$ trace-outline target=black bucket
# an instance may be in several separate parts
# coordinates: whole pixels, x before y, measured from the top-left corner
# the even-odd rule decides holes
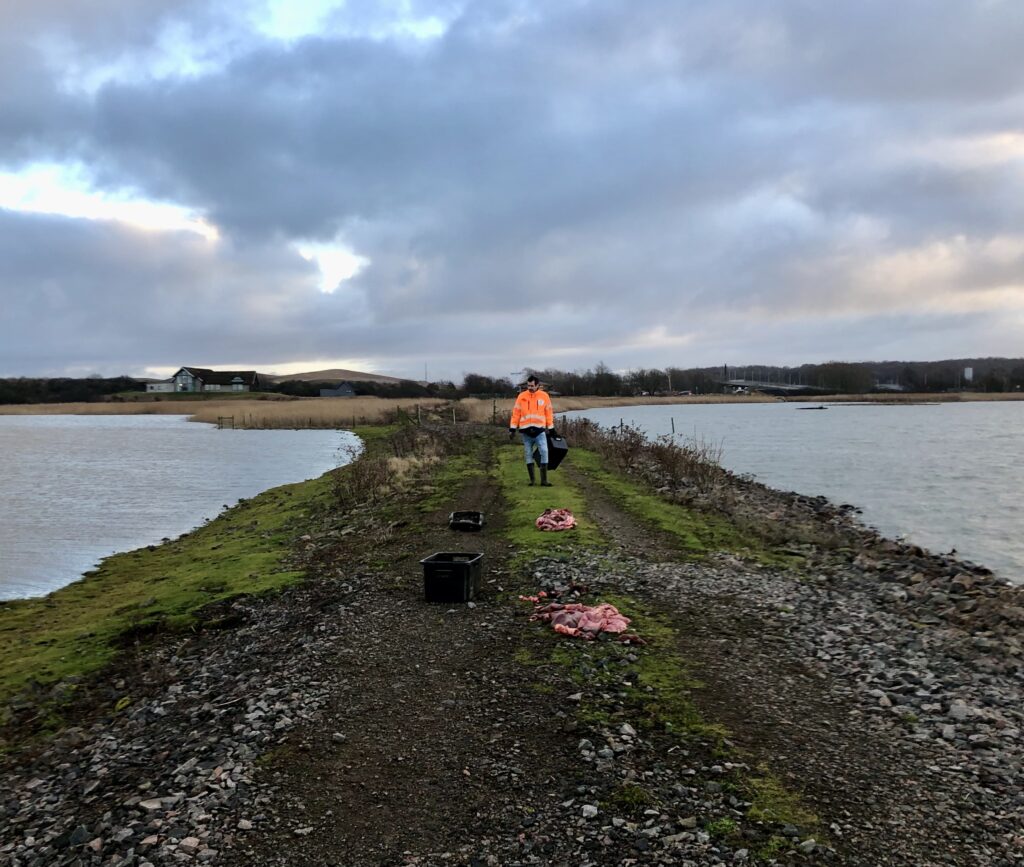
[[[482,568],[483,553],[449,552],[438,552],[420,561],[424,570],[424,592],[426,601],[443,603],[468,602],[475,598],[479,590]]]
[[[455,511],[450,514],[449,519],[449,527],[454,530],[468,532],[478,532],[483,528],[484,522],[484,516],[482,512],[476,511]]]

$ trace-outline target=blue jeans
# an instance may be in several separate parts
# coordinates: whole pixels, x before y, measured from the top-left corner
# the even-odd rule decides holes
[[[532,464],[534,460],[533,454],[535,446],[540,452],[540,463],[544,465],[548,464],[548,445],[546,431],[542,431],[536,436],[530,436],[524,432],[520,432],[524,446],[525,460],[527,464]]]

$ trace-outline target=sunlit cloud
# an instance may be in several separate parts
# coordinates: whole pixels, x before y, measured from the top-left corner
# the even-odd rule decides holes
[[[283,40],[293,40],[318,33],[326,17],[334,10],[345,5],[345,0],[307,0],[298,4],[292,0],[269,0],[261,14],[257,16],[256,27],[263,35]]]
[[[223,69],[237,53],[244,40],[242,31],[233,35],[226,32],[201,37],[182,22],[168,22],[159,29],[150,44],[127,47],[100,60],[64,36],[51,34],[35,40],[37,47],[62,91],[70,95],[94,96],[105,86],[112,83],[140,83],[173,79],[195,79]]]
[[[256,370],[356,367],[450,377],[469,371],[505,373],[517,366],[688,366],[731,357],[866,358],[881,352],[922,355],[1019,354],[1024,265],[1024,73],[1018,59],[1024,21],[1011,3],[939,4],[925,18],[904,7],[780,4],[716,0],[547,4],[529,0],[235,0],[103,0],[96,4],[0,2],[4,110],[0,123],[1,366],[13,373],[96,364],[96,369],[263,359]]]
[[[209,369],[220,370],[254,370],[271,376],[285,376],[316,371],[337,369],[358,371],[368,373],[374,373],[378,370],[372,359],[353,357],[355,358],[314,358],[307,360],[284,363],[271,363],[249,360],[236,363],[209,365]],[[147,366],[141,374],[146,377],[166,379],[178,371],[181,365],[169,366],[163,365]],[[185,365],[207,366],[205,360],[201,359],[184,359]]]
[[[690,333],[678,334],[671,331],[666,326],[661,325],[639,332],[632,342],[633,346],[645,348],[681,348],[693,343],[694,335]]]
[[[1024,163],[1024,132],[1008,130],[1000,132],[940,138],[931,137],[925,139],[882,146],[882,153],[887,154],[895,161],[906,161],[925,164],[940,164],[948,167],[977,168],[1001,166],[1012,163]]]
[[[329,34],[363,39],[382,40],[396,37],[423,40],[437,39],[447,31],[450,23],[441,16],[430,14],[417,14],[408,0],[395,0],[389,3],[378,3],[373,6],[374,14],[367,16],[365,9],[349,9],[345,0],[311,0],[298,4],[291,0],[269,0],[255,19],[255,28],[262,36],[289,42],[312,36],[322,37]]]
[[[180,206],[92,189],[86,179],[86,174],[80,167],[51,164],[36,164],[17,172],[0,172],[0,208],[16,211],[64,216],[79,219],[116,221],[137,229],[151,231],[184,231],[196,233],[210,241],[216,241],[219,236],[217,228],[192,212]]]
[[[369,260],[354,253],[348,248],[337,245],[318,243],[303,243],[295,246],[302,257],[308,261],[317,265],[321,273],[320,290],[326,294],[333,294],[342,282],[351,278],[369,264]]]

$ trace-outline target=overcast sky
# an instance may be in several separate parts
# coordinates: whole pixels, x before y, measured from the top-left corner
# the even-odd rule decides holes
[[[92,0],[0,2],[0,375],[165,374],[183,364],[283,372],[344,366],[402,376],[459,379],[468,371],[502,376],[527,367],[649,367],[1024,355],[1024,4],[1017,0],[864,0],[843,4],[804,0],[561,0]]]

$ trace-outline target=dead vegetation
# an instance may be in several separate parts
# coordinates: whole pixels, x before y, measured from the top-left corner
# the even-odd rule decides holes
[[[334,474],[332,489],[338,507],[344,511],[380,502],[395,491],[401,490],[431,467],[445,458],[463,451],[469,431],[465,426],[433,423],[416,424],[408,419],[383,438],[369,441],[366,446],[349,446],[344,449],[345,465]]]
[[[169,399],[156,395],[152,400],[114,401],[73,403],[0,405],[0,415],[187,415],[191,421],[215,424],[223,423],[246,429],[336,429],[367,425],[412,422],[424,424],[473,422],[503,426],[508,423],[514,401],[510,398],[448,400],[440,398],[307,398],[263,394],[249,398],[188,400]],[[755,394],[747,395],[643,396],[639,397],[586,397],[558,396],[552,399],[557,413],[605,407],[682,404],[759,403],[787,400],[779,397]],[[888,405],[943,401],[1024,400],[1024,394],[1001,393],[918,394],[834,395],[820,398],[792,397],[789,401],[811,401],[877,403]],[[696,452],[707,450],[707,445],[696,444]]]
[[[667,434],[650,441],[638,428],[628,425],[604,428],[587,419],[571,419],[560,424],[560,431],[575,445],[598,453],[617,468],[627,473],[644,477],[650,482],[679,491],[689,489],[705,497],[728,490],[731,474],[720,465],[722,446],[702,439],[681,439]]]
[[[295,398],[279,396],[275,399],[174,400],[16,405],[0,406],[0,414],[15,415],[51,415],[60,414],[83,415],[188,415],[191,421],[218,424],[220,419],[231,419],[236,428],[264,429],[349,428],[359,425],[392,423],[406,419],[429,421],[435,418],[451,404],[443,399],[419,398],[390,399],[373,397],[341,398]]]

